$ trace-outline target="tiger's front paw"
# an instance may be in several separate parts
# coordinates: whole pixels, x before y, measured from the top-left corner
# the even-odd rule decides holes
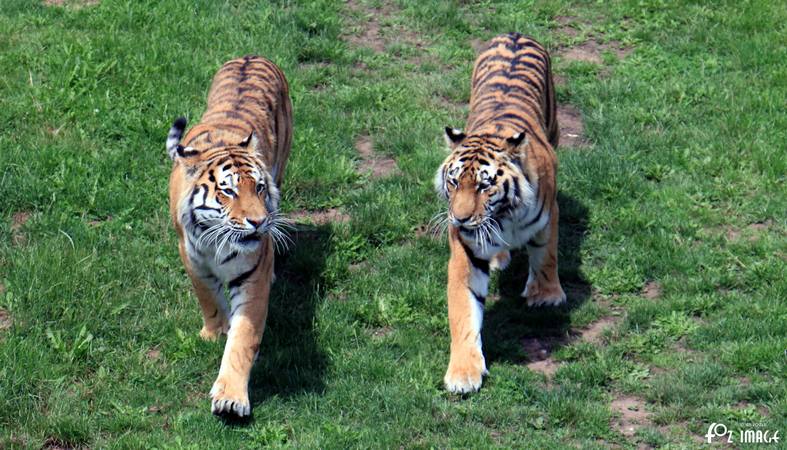
[[[212,342],[217,340],[222,334],[226,335],[229,329],[229,325],[225,322],[220,324],[211,326],[205,325],[202,328],[199,333],[199,335],[203,340]]]
[[[483,357],[481,361],[469,362],[458,364],[450,364],[444,378],[444,383],[447,390],[452,393],[462,394],[474,392],[478,391],[482,384],[483,376],[488,375]]]
[[[493,270],[501,271],[507,268],[511,260],[511,256],[509,251],[504,250],[494,255],[490,261],[490,269]]]
[[[230,414],[241,418],[249,416],[251,412],[251,408],[246,388],[240,389],[232,387],[232,384],[219,378],[214,383],[210,393],[212,400],[211,409],[213,414],[217,415]]]
[[[557,306],[566,302],[566,296],[560,285],[543,287],[538,286],[538,283],[528,283],[521,295],[522,297],[526,298],[527,306]]]

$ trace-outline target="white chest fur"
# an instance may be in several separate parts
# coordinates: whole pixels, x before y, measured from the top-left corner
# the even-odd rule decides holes
[[[549,223],[549,215],[542,202],[537,201],[529,206],[523,206],[512,211],[504,216],[496,219],[499,226],[494,230],[479,233],[477,229],[460,229],[460,234],[464,243],[473,250],[475,256],[482,259],[489,260],[495,255],[502,251],[520,248],[526,244],[532,237]]]
[[[218,279],[222,283],[227,283],[235,279],[249,270],[257,264],[259,256],[259,252],[244,253],[239,253],[226,249],[218,249],[214,246],[207,246],[198,248],[193,244],[191,238],[186,240],[189,258],[192,264],[194,270],[204,277],[210,277]]]

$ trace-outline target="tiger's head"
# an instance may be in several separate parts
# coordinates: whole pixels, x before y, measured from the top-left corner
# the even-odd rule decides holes
[[[448,201],[447,219],[453,226],[468,230],[475,230],[493,224],[497,226],[495,221],[507,213],[531,202],[534,194],[522,167],[521,149],[527,145],[526,133],[517,133],[505,139],[491,139],[487,136],[465,135],[461,130],[448,127],[445,130],[445,138],[451,152],[436,173],[435,186],[438,193]]]
[[[279,214],[279,192],[273,178],[257,152],[258,140],[254,133],[239,142],[204,150],[182,146],[180,140],[186,125],[186,118],[179,118],[174,122],[167,139],[167,150],[174,163],[182,165],[188,185],[179,204],[180,221],[194,239],[197,248],[215,248],[217,256],[225,250],[247,253],[256,250],[265,234],[269,232],[275,243],[284,243],[286,238],[280,228],[286,224]]]

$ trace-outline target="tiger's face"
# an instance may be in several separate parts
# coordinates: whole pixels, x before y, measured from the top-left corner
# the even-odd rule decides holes
[[[230,155],[205,162],[201,176],[194,182],[194,188],[184,211],[190,213],[193,217],[192,225],[201,232],[199,240],[205,244],[212,244],[219,248],[228,245],[232,250],[242,252],[251,251],[257,248],[263,235],[276,225],[279,194],[271,178],[258,158],[230,151]]]
[[[266,233],[270,233],[275,242],[281,235],[280,227],[284,221],[278,214],[279,192],[263,161],[251,149],[257,147],[251,137],[238,145],[222,147],[201,151],[188,147],[179,146],[175,151],[175,163],[182,164],[192,187],[180,204],[181,221],[192,236],[197,248],[214,248],[218,256],[226,250],[233,252],[247,253],[257,249]]]
[[[474,230],[488,225],[496,227],[498,219],[527,201],[532,197],[533,193],[522,172],[521,164],[512,153],[480,137],[466,136],[458,130],[447,127],[446,134],[447,140],[452,151],[438,170],[435,179],[435,187],[438,193],[448,201],[447,218],[453,226],[466,230]],[[509,139],[506,144],[519,145],[524,136],[521,134]]]

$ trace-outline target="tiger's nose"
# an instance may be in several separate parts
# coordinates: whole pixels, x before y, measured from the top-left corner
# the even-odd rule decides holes
[[[263,224],[264,220],[265,219],[254,219],[246,218],[245,220],[247,224],[254,228],[255,229],[259,229],[262,224]]]
[[[453,217],[453,221],[455,225],[459,225],[463,224],[467,222],[472,218],[472,214],[469,215],[464,217],[458,217],[454,215]]]

